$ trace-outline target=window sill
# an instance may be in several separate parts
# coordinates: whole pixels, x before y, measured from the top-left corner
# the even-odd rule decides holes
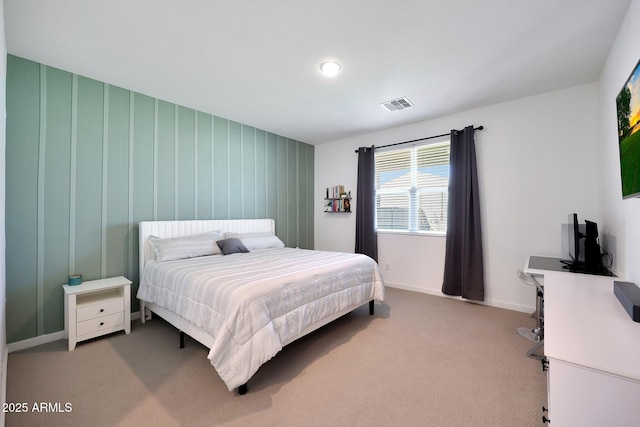
[[[446,238],[446,232],[413,232],[398,230],[377,230],[377,234],[394,235],[412,236],[429,237],[439,237]]]

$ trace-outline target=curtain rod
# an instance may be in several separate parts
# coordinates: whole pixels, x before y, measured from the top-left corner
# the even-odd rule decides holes
[[[406,141],[376,147],[373,148],[384,148],[392,146],[400,145],[410,143],[426,140],[438,138],[451,135],[449,134],[451,133],[445,133],[447,134],[443,134],[432,136],[422,138]],[[476,130],[483,130],[484,128],[482,125],[473,129]],[[358,153],[359,150],[355,150],[355,153]]]

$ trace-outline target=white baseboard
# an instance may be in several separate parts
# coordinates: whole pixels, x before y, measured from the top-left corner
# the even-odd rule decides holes
[[[22,350],[34,347],[62,339],[65,339],[65,330],[54,333],[43,335],[17,342],[7,344],[8,353]],[[140,311],[131,313],[131,320],[135,320],[140,318]]]
[[[59,331],[54,333],[42,335],[24,340],[16,342],[10,343],[7,345],[9,354],[10,353],[38,346],[44,344],[66,338],[64,331]]]
[[[439,290],[435,290],[418,287],[404,284],[385,281],[385,286],[388,287],[401,289],[416,292],[422,293],[439,296],[446,296]]]
[[[385,287],[396,288],[416,292],[439,296],[448,298],[457,299],[463,301],[500,308],[521,312],[530,313],[534,311],[536,307],[530,306],[526,306],[503,302],[494,300],[476,301],[467,300],[460,297],[445,295],[439,290],[427,289],[414,286],[390,282],[385,281]]]

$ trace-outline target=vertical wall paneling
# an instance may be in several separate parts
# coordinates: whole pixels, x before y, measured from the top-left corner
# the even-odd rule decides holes
[[[174,158],[174,178],[175,180],[174,185],[175,191],[174,198],[174,218],[179,220],[179,188],[180,190],[179,181],[179,117],[178,112],[179,106],[174,104]]]
[[[266,218],[268,209],[267,204],[268,199],[267,188],[267,167],[268,161],[266,147],[266,132],[261,130],[255,129],[255,154],[254,158],[255,172],[255,178],[254,182],[255,188],[255,217],[259,217]]]
[[[308,227],[308,217],[309,213],[307,204],[309,191],[308,184],[308,176],[303,172],[307,166],[307,151],[306,147],[302,146],[298,148],[298,154],[296,163],[297,169],[298,199],[299,197],[297,221],[298,219],[299,239],[298,244],[303,247],[308,247],[307,231]]]
[[[242,218],[256,218],[256,188],[255,181],[256,177],[255,154],[255,129],[248,126],[242,126],[242,142],[241,146],[242,170],[241,176],[242,186],[240,193],[242,201]]]
[[[176,169],[175,171],[176,164],[175,155],[176,151],[175,130],[175,118],[173,105],[162,101],[158,101],[157,128],[158,126],[157,165],[154,171],[157,177],[157,187],[158,191],[157,198],[157,220],[171,220],[176,219]]]
[[[38,64],[19,58],[7,55],[7,68],[6,181],[6,290],[7,343],[38,335],[36,328],[37,301],[36,297],[37,273],[37,236],[38,169],[40,106],[40,69]]]
[[[227,204],[229,208],[229,218],[232,219],[242,218],[242,205],[243,201],[242,188],[243,183],[242,176],[242,125],[236,122],[231,121],[228,128],[229,132],[228,147],[228,174],[227,181],[229,185],[229,195],[227,200]],[[235,144],[230,142],[235,140]]]
[[[78,76],[73,74],[72,79],[71,110],[71,127],[70,150],[70,178],[69,201],[69,257],[68,262],[70,274],[75,274],[75,237],[76,231],[75,227],[76,213],[76,179],[77,163],[76,159],[77,145],[78,102]]]
[[[137,225],[139,221],[153,219],[153,179],[154,173],[153,169],[154,147],[153,137],[154,119],[154,99],[140,94],[135,94],[134,98],[133,115],[134,127],[133,131],[132,150],[132,174],[133,193],[132,202],[133,214],[130,226],[132,239],[131,244],[131,254],[138,254]],[[133,261],[130,275],[134,278],[138,278],[138,263]],[[134,300],[132,305],[137,308],[137,300]],[[134,285],[134,292],[138,287]]]
[[[154,195],[152,191],[154,187],[153,181],[154,173],[154,140],[152,131],[154,127],[154,99],[137,93],[135,97],[134,116],[133,161],[133,204],[134,212],[133,221],[135,225],[142,220],[153,218]]]
[[[193,155],[194,171],[194,213],[193,217],[197,219],[199,218],[198,213],[199,179],[198,168],[198,136],[199,132],[198,125],[198,116],[197,112],[194,112],[194,151]]]
[[[178,150],[176,167],[177,185],[177,219],[186,219],[195,218],[195,168],[195,131],[194,126],[195,114],[194,110],[178,106],[177,111],[176,127],[177,131],[176,146]]]
[[[36,316],[37,322],[36,329],[38,334],[42,334],[44,329],[44,320],[42,314],[43,310],[44,288],[43,280],[44,274],[44,197],[46,141],[46,68],[42,64],[40,67],[40,113],[39,118],[38,167],[38,175],[37,182],[38,200],[37,225],[38,229],[37,248],[37,284],[36,305],[37,309]]]
[[[108,146],[107,155],[106,186],[105,190],[107,207],[106,230],[106,251],[104,255],[104,262],[106,266],[105,278],[120,275],[128,275],[130,270],[129,262],[130,258],[129,237],[130,233],[129,200],[130,156],[129,152],[130,112],[130,101],[129,92],[117,87],[109,86],[108,123]]]
[[[132,310],[137,311],[138,255],[137,223],[142,220],[258,218],[275,218],[277,235],[289,246],[313,247],[313,156],[312,146],[245,125],[9,55],[7,62],[6,233],[7,341],[14,342],[62,330],[64,326],[62,285],[70,274],[82,274],[85,280],[124,275],[134,280]]]
[[[109,137],[108,133],[109,113],[109,84],[103,84],[103,134],[102,143],[103,147],[102,154],[102,181],[101,220],[101,260],[100,277],[106,277],[106,261],[107,241],[106,237],[107,233],[107,214],[108,182],[108,145]]]
[[[85,281],[100,278],[101,262],[101,244],[100,240],[101,232],[102,173],[103,133],[103,84],[80,76],[78,80],[77,103],[77,133],[76,156],[75,233],[75,274],[82,274]]]
[[[129,92],[129,126],[127,151],[128,155],[128,185],[127,189],[128,205],[127,242],[127,247],[129,256],[127,261],[127,277],[133,277],[134,251],[134,234],[135,230],[134,225],[134,209],[133,205],[134,195],[134,182],[133,178],[134,172],[134,157],[133,153],[135,124],[134,120],[135,94],[134,92]]]
[[[154,103],[153,135],[153,202],[153,219],[157,221],[158,215],[158,127],[159,105],[159,100],[155,98]]]
[[[286,166],[287,176],[287,191],[288,197],[286,198],[287,204],[286,218],[288,241],[290,246],[299,246],[298,229],[298,205],[300,201],[299,195],[297,174],[298,170],[297,159],[297,148],[298,144],[294,141],[290,139],[286,139],[287,162]]]
[[[196,127],[197,131],[196,144],[196,152],[195,159],[197,171],[196,176],[197,191],[196,192],[197,207],[196,215],[197,219],[203,219],[212,218],[212,202],[213,198],[212,189],[212,133],[211,116],[200,112],[196,112]]]
[[[42,289],[43,303],[38,316],[44,320],[43,333],[50,333],[60,330],[64,326],[62,320],[63,310],[59,303],[63,296],[61,284],[66,282],[69,271],[69,216],[70,211],[68,190],[70,179],[71,93],[72,79],[70,74],[49,67],[46,71],[46,128],[46,147],[44,159],[43,190],[42,204],[43,214],[42,222],[43,252],[38,253],[43,266]]]
[[[284,238],[280,231],[279,219],[277,214],[278,210],[278,197],[277,199],[278,189],[277,185],[278,177],[278,146],[277,135],[267,132],[265,166],[267,173],[266,187],[267,203],[267,212],[266,217],[276,219],[276,231],[281,238]]]
[[[307,241],[307,245],[304,247],[311,248],[315,248],[314,234],[315,227],[314,224],[314,206],[315,198],[314,187],[315,165],[315,154],[313,146],[305,144],[307,151],[307,163],[306,167],[307,185],[307,202],[308,210],[307,208],[308,216],[307,214],[308,227],[306,231]]]
[[[215,125],[215,121],[213,117],[209,117],[210,123],[210,142],[209,140],[210,148],[210,171],[211,193],[210,195],[211,199],[211,217],[213,218],[216,210],[216,206],[215,199],[216,198],[214,182],[215,182],[215,170],[214,166],[216,161],[214,145]]]
[[[228,176],[229,160],[228,150],[229,146],[228,142],[229,136],[229,121],[214,116],[214,152],[213,156],[214,160],[213,167],[214,170],[213,177],[214,210],[213,217],[219,219],[229,219],[229,206],[228,202],[229,192]]]
[[[288,193],[287,182],[287,152],[286,139],[278,135],[277,140],[277,153],[276,166],[277,170],[276,187],[276,198],[277,202],[276,211],[276,220],[278,233],[286,245],[290,245],[289,238],[286,214],[287,210],[287,197]]]
[[[308,247],[315,248],[315,239],[314,241],[315,231],[314,233],[315,227],[313,222],[314,214],[313,216],[314,208],[315,196],[314,187],[315,167],[315,152],[312,146],[308,146],[308,154],[309,152],[307,174],[309,178],[308,207],[309,205],[309,228],[307,234],[310,238]]]
[[[252,148],[252,163],[253,178],[252,182],[253,188],[253,201],[252,218],[256,218],[258,215],[258,182],[257,184],[258,176],[257,156],[258,152],[257,140],[258,132],[256,128],[252,128],[253,132],[252,144],[250,144],[250,148]]]
[[[239,186],[236,190],[237,195],[236,200],[240,201],[239,211],[240,218],[244,218],[244,204],[245,199],[244,188],[245,184],[244,173],[244,161],[245,157],[244,150],[244,131],[245,127],[240,123],[240,141],[239,154],[238,158],[241,160],[237,163],[240,165],[240,170],[237,176]]]

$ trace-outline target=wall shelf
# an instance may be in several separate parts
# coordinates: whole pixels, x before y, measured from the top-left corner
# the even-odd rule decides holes
[[[329,213],[351,213],[351,193],[345,191],[344,186],[340,185],[326,189],[325,206],[324,212]]]
[[[329,213],[351,213],[350,204],[351,198],[325,198],[326,203],[324,212]]]

